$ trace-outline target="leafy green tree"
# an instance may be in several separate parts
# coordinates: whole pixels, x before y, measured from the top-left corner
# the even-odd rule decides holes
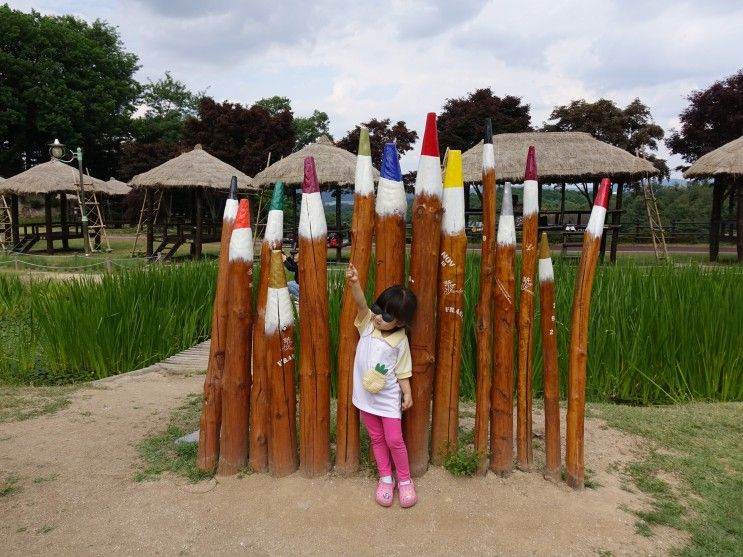
[[[93,175],[105,179],[114,174],[119,152],[118,146],[129,130],[130,119],[140,88],[133,76],[138,67],[136,55],[125,51],[115,28],[100,20],[89,23],[71,16],[46,16],[34,11],[27,13],[11,9],[7,4],[0,6],[0,156],[0,175],[12,175],[29,166],[48,160],[48,144],[56,138],[74,148],[83,147],[85,165]]]
[[[385,143],[396,142],[398,153],[401,155],[411,150],[418,138],[417,132],[409,129],[404,121],[399,121],[392,126],[389,118],[381,120],[374,118],[361,125],[368,127],[370,138],[370,147],[373,164],[378,166],[382,158]],[[358,126],[348,132],[342,139],[337,142],[338,146],[353,153],[357,153],[360,132]]]
[[[572,101],[569,105],[555,107],[548,119],[556,122],[543,124],[543,131],[576,131],[587,132],[597,139],[635,154],[657,150],[659,140],[663,138],[664,133],[662,128],[654,123],[649,108],[637,97],[623,109],[610,100],[604,98],[592,103],[581,99]],[[665,176],[670,175],[665,161],[651,153],[644,156]]]
[[[296,141],[292,111],[288,108],[272,113],[262,105],[256,104],[248,108],[236,103],[216,103],[211,97],[203,97],[199,102],[199,109],[196,117],[189,118],[185,121],[183,140],[186,145],[190,146],[199,143],[211,154],[251,176],[264,169],[269,153],[274,161],[291,153]]]
[[[266,109],[272,117],[284,112],[291,112],[291,102],[288,97],[275,96],[260,99],[254,103],[254,105]]]
[[[321,136],[326,134],[332,141],[332,136],[329,131],[330,120],[326,112],[314,110],[312,115],[308,117],[294,117],[294,126],[297,137],[295,147],[296,151],[307,145],[316,141]]]
[[[461,98],[447,99],[443,106],[443,110],[438,119],[438,132],[442,155],[446,148],[467,150],[478,143],[483,137],[485,118],[491,118],[494,133],[510,133],[531,131],[530,106],[521,104],[521,98],[506,94],[503,98],[496,96],[490,88],[481,88]]]
[[[691,163],[703,155],[731,141],[743,136],[743,68],[735,74],[715,83],[705,90],[692,92],[687,98],[690,104],[680,115],[681,126],[680,130],[672,130],[666,144],[672,152],[681,155],[684,160]]]
[[[180,153],[184,149],[180,144],[182,138],[184,125],[186,118],[195,116],[198,108],[198,99],[203,96],[203,92],[194,94],[182,82],[175,79],[166,71],[165,76],[154,82],[150,80],[144,87],[139,101],[146,108],[142,117],[131,119],[130,140],[122,144],[119,168],[119,178],[129,180],[135,175],[159,165]]]

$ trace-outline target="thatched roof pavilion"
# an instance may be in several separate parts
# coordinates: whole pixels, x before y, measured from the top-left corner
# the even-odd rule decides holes
[[[316,170],[321,189],[335,188],[336,204],[336,221],[335,230],[337,245],[337,259],[340,260],[344,231],[341,225],[341,212],[340,208],[341,194],[341,187],[355,184],[356,161],[357,157],[352,153],[335,145],[327,136],[323,135],[315,142],[308,145],[276,162],[257,174],[253,179],[254,184],[263,189],[278,181],[282,181],[288,186],[295,186],[290,190],[294,208],[295,221],[293,225],[294,233],[296,238],[298,223],[298,216],[297,188],[302,184],[304,176],[304,159],[311,156],[315,159]],[[379,173],[377,169],[373,168],[374,181],[379,180]]]
[[[339,147],[335,146],[327,136],[323,135],[314,143],[310,144],[274,163],[256,175],[253,179],[253,183],[259,187],[266,187],[278,181],[283,181],[286,185],[297,184],[302,184],[304,175],[304,159],[310,156],[314,158],[319,182],[321,186],[330,184],[341,186],[354,184],[356,167],[356,155]],[[379,179],[379,172],[373,168],[375,181]]]
[[[596,186],[602,177],[607,176],[618,185],[614,205],[607,220],[607,226],[611,231],[611,260],[615,261],[621,214],[623,183],[660,173],[655,166],[646,160],[635,156],[624,150],[593,138],[590,134],[582,132],[530,132],[493,135],[497,181],[502,182],[509,181],[522,183],[528,147],[532,145],[536,148],[539,183],[539,196],[541,208],[542,185],[546,183],[561,183],[561,196],[560,211],[540,211],[540,226],[544,229],[560,229],[566,222],[565,199],[565,183],[593,182]],[[463,171],[465,183],[481,183],[483,141],[462,154]],[[587,216],[590,211],[571,211],[570,218],[575,217],[578,225],[586,224],[580,220]],[[583,234],[580,230],[573,233],[563,232],[563,252],[575,243],[567,241],[568,236]],[[465,194],[465,204],[468,211],[469,194]],[[554,224],[544,224],[550,217],[554,217]],[[604,246],[602,241],[602,259]]]
[[[252,179],[232,166],[211,155],[204,150],[198,143],[193,150],[182,154],[146,172],[134,176],[128,184],[133,188],[201,188],[228,191],[231,177],[236,175],[239,189],[243,191],[252,189]]]
[[[67,218],[67,194],[77,194],[79,185],[79,172],[77,168],[54,159],[45,163],[39,164],[4,181],[1,189],[11,196],[12,244],[22,251],[28,251],[42,236],[46,239],[47,253],[54,254],[54,239],[62,240],[63,249],[68,249],[68,239],[82,236],[82,231],[76,229],[71,235]],[[38,226],[24,227],[24,238],[21,240],[18,213],[18,195],[43,195],[45,199],[45,231]],[[84,173],[84,186],[91,191],[107,193],[107,183]],[[57,194],[60,198],[60,223],[61,231],[54,233],[52,220],[52,211],[53,199]]]
[[[133,188],[146,190],[143,211],[143,223],[147,232],[147,242],[146,253],[148,257],[162,254],[166,259],[174,255],[180,246],[188,241],[191,245],[191,256],[198,259],[201,255],[202,243],[218,239],[218,228],[221,224],[221,218],[216,218],[217,212],[221,214],[219,204],[214,203],[216,198],[223,204],[228,192],[232,176],[236,176],[239,190],[243,191],[256,189],[251,178],[237,169],[206,152],[198,143],[193,150],[182,154],[146,172],[134,176],[128,184]],[[171,206],[174,199],[174,194],[184,193],[185,189],[190,195],[190,216],[173,221],[166,210],[163,232],[158,248],[154,248],[154,233],[160,206],[154,199],[161,199],[166,191],[170,201],[163,206]],[[204,216],[205,204],[210,210]],[[170,231],[171,226],[175,226],[175,232]]]
[[[112,177],[108,181],[101,184],[100,189],[96,187],[96,191],[109,196],[124,196],[130,193],[132,189],[127,184]]]
[[[710,260],[716,262],[719,250],[719,240],[721,221],[722,203],[726,187],[737,188],[737,221],[736,225],[737,239],[737,257],[739,262],[743,262],[743,178],[743,136],[702,156],[688,169],[684,173],[685,178],[701,178],[710,177],[714,178],[713,198],[710,227]]]
[[[684,177],[689,178],[694,178],[713,177],[719,175],[736,175],[743,174],[743,136],[728,143],[702,156],[690,167],[684,173]]]
[[[531,132],[521,133],[498,134],[493,136],[496,164],[496,175],[499,182],[507,181],[522,182],[526,156],[530,144],[536,147],[538,172],[540,183],[550,183],[592,181],[607,176],[614,182],[658,174],[658,170],[650,162],[635,156],[624,150],[593,138],[590,134],[582,132]],[[465,182],[480,182],[482,170],[482,141],[461,155]]]

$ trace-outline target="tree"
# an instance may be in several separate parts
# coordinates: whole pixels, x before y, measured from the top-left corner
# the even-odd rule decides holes
[[[46,16],[34,11],[29,13],[13,10],[6,5],[0,6],[0,165],[0,175],[12,175],[29,166],[48,160],[48,144],[56,138],[71,147],[82,147],[85,165],[95,176],[105,179],[111,176],[116,166],[119,151],[118,146],[129,130],[130,116],[141,87],[132,76],[138,68],[136,55],[124,51],[116,29],[99,20],[90,24],[71,16]]]
[[[694,91],[689,96],[690,105],[680,115],[681,131],[673,130],[666,144],[675,153],[679,154],[688,162],[693,162],[703,155],[743,135],[743,70],[739,70],[736,74],[715,83],[704,91]],[[743,184],[727,175],[715,177],[713,191],[710,231],[710,259],[715,262],[718,252],[720,224],[723,199],[728,192],[731,197],[737,194],[738,201],[737,228],[738,242],[737,249],[739,262],[743,262]]]
[[[180,81],[174,79],[167,70],[164,77],[154,82],[151,80],[144,86],[139,101],[146,108],[142,117],[131,119],[130,140],[122,145],[119,166],[119,178],[128,180],[135,175],[159,165],[173,157],[183,150],[181,143],[185,120],[196,115],[199,98],[203,96],[203,92],[194,94]]]
[[[256,104],[249,108],[244,107],[238,103],[216,103],[211,97],[203,97],[199,103],[198,115],[186,120],[184,128],[184,143],[189,146],[199,143],[211,154],[251,176],[264,169],[270,152],[273,161],[292,152],[296,137],[293,125],[293,114],[287,107],[273,114],[263,106]]]
[[[389,118],[381,120],[374,118],[361,125],[368,127],[370,138],[370,148],[373,163],[378,165],[382,158],[385,143],[396,142],[398,153],[401,155],[411,150],[418,138],[417,132],[409,129],[404,121],[399,121],[392,126]],[[353,153],[357,153],[360,132],[358,126],[348,132],[336,145]]]
[[[294,117],[294,127],[297,137],[294,149],[296,151],[307,145],[316,141],[320,136],[324,135],[328,136],[331,140],[333,139],[329,131],[329,119],[328,114],[322,111],[314,110],[312,115],[308,117]]]
[[[254,106],[258,106],[267,110],[271,116],[275,116],[283,112],[287,111],[291,112],[291,101],[286,97],[276,96],[260,99],[254,103]]]
[[[743,135],[743,68],[735,74],[715,83],[705,90],[692,92],[687,98],[690,104],[680,115],[681,126],[680,130],[672,130],[666,144],[673,153],[681,155],[684,160],[691,163],[703,155]]]
[[[587,132],[597,139],[625,150],[633,154],[657,150],[659,140],[663,138],[664,133],[662,128],[654,123],[649,108],[636,98],[623,109],[619,108],[613,101],[604,98],[592,103],[581,99],[572,101],[569,105],[554,107],[549,119],[557,122],[544,124],[543,131],[578,131]],[[646,158],[655,165],[664,176],[668,176],[669,172],[665,160],[659,159],[654,154],[645,154]]]
[[[447,99],[444,104],[442,112],[438,118],[439,143],[443,153],[447,147],[455,149],[467,150],[478,143],[483,137],[485,118],[491,118],[493,127],[493,133],[510,133],[531,131],[530,105],[521,105],[521,98],[509,95],[501,98],[493,94],[491,88],[482,88],[468,94],[461,98]]]

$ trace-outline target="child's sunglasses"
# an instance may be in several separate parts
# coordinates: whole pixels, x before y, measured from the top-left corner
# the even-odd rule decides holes
[[[384,312],[378,304],[374,304],[370,308],[372,312],[377,315],[381,315],[384,322],[391,323],[396,320],[396,317],[388,313]]]

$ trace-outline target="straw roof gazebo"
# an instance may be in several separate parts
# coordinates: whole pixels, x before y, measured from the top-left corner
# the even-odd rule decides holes
[[[327,136],[323,135],[314,143],[309,144],[298,151],[283,158],[257,174],[253,179],[253,183],[259,187],[265,187],[282,180],[285,184],[302,184],[304,175],[304,158],[312,156],[315,160],[315,164],[319,182],[321,186],[330,184],[341,186],[354,184],[356,167],[356,155],[335,145]],[[374,179],[378,181],[379,175],[378,170],[374,169]]]
[[[291,191],[295,217],[293,225],[294,233],[296,238],[298,223],[298,215],[297,188],[301,186],[304,176],[304,159],[310,156],[314,158],[318,180],[322,189],[335,188],[336,204],[336,215],[335,232],[337,240],[337,258],[340,259],[344,231],[341,225],[341,215],[340,204],[342,186],[354,185],[356,168],[356,155],[335,145],[326,135],[322,135],[316,142],[307,145],[298,151],[287,156],[258,173],[253,179],[253,183],[260,188],[265,188],[278,181],[283,181],[285,185],[294,187]],[[373,175],[376,182],[379,178],[379,172],[373,168]]]
[[[130,193],[131,189],[127,184],[112,177],[107,182],[103,182],[100,186],[95,188],[95,192],[110,196],[124,196]]]
[[[74,194],[78,193],[79,172],[76,168],[55,159],[39,164],[4,181],[1,189],[11,196],[12,244],[18,247],[21,243],[18,215],[18,195],[43,195],[45,200],[45,226],[43,231],[37,224],[25,230],[22,249],[27,250],[43,236],[46,241],[47,253],[54,254],[54,239],[61,239],[64,250],[68,248],[68,242],[70,238],[82,237],[82,230],[77,230],[71,235],[67,218],[67,194]],[[60,195],[60,220],[61,232],[53,233],[52,212],[53,198]],[[106,182],[84,174],[84,186],[95,191],[102,191]]]
[[[165,258],[172,256],[183,243],[191,242],[191,257],[200,258],[203,242],[218,240],[218,227],[221,223],[221,218],[217,218],[220,206],[213,206],[216,198],[223,206],[232,176],[237,178],[238,188],[243,191],[256,189],[251,178],[237,169],[206,152],[198,143],[193,150],[182,154],[146,172],[134,176],[128,184],[133,188],[146,190],[143,211],[144,223],[147,230],[147,245],[146,252],[148,257],[159,254],[167,248]],[[154,249],[154,229],[157,220],[159,204],[155,199],[162,199],[166,191],[169,198],[166,202],[166,206],[171,206],[174,200],[174,194],[183,193],[190,192],[190,219],[186,218],[176,224],[175,234],[170,234],[168,228],[171,215],[165,210],[164,230],[159,247]],[[204,223],[204,203],[211,209],[207,214],[208,218]]]
[[[540,182],[549,183],[591,181],[608,176],[615,182],[650,175],[659,174],[657,168],[648,161],[635,156],[624,150],[593,138],[590,134],[583,132],[531,132],[493,135],[497,181],[511,181],[520,182],[523,178],[527,150],[530,145],[536,146],[538,173]],[[464,180],[470,182],[480,182],[482,170],[482,140],[477,145],[465,152],[462,157]]]
[[[658,169],[648,161],[619,148],[598,140],[584,132],[528,132],[493,135],[497,181],[501,182],[510,181],[520,183],[523,179],[528,146],[535,145],[539,180],[540,218],[543,222],[550,216],[554,216],[555,224],[549,225],[542,224],[542,228],[561,229],[565,221],[565,183],[590,182],[596,183],[606,175],[618,184],[614,207],[607,220],[607,226],[611,231],[611,260],[615,261],[621,215],[623,182],[658,174]],[[481,183],[483,140],[462,154],[464,179],[466,183]],[[559,213],[541,210],[542,187],[543,183],[559,183],[561,187],[561,199]],[[567,241],[567,236],[583,234],[578,230],[574,233],[564,232],[563,251],[573,243]],[[576,211],[577,224],[581,225],[581,218],[590,211]],[[469,203],[468,192],[465,196],[465,203]],[[602,257],[605,246],[602,241]]]
[[[710,177],[714,178],[713,198],[710,227],[710,260],[716,262],[719,250],[719,240],[723,197],[726,186],[733,188],[737,187],[737,217],[736,221],[737,245],[737,257],[739,262],[743,262],[743,181],[741,177],[743,173],[743,136],[702,156],[689,168],[684,173],[685,178],[703,178]]]

